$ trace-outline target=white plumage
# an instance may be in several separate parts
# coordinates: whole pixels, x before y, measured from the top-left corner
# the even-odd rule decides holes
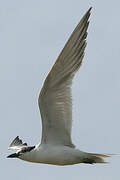
[[[73,32],[62,51],[56,61],[53,67],[49,73],[45,81],[42,89],[39,96],[38,102],[40,110],[42,121],[42,136],[41,143],[35,146],[31,147],[27,146],[27,144],[22,142],[17,136],[8,149],[16,149],[19,151],[7,157],[17,157],[23,160],[32,162],[41,163],[60,165],[69,165],[79,163],[91,163],[89,164],[98,163],[105,163],[102,157],[109,157],[109,155],[101,154],[95,154],[83,152],[75,148],[74,144],[73,144],[71,139],[72,121],[72,102],[71,87],[73,78],[75,74],[80,67],[84,56],[84,52],[86,45],[87,30],[89,23],[88,19],[89,19],[91,8],[90,8],[83,17]]]

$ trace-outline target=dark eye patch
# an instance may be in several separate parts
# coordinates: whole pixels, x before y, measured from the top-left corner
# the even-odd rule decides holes
[[[23,147],[21,151],[18,153],[22,153],[29,152],[35,148],[35,146],[32,146],[28,147]]]

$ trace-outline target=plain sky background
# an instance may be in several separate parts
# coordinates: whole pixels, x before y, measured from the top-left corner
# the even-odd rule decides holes
[[[120,156],[116,156],[109,159],[110,164],[106,165],[90,165],[82,164],[63,167],[48,165],[30,163],[16,159],[7,159],[6,156],[11,153],[7,149],[12,140],[18,135],[22,140],[30,145],[39,143],[41,135],[41,124],[37,100],[38,95],[44,80],[49,71],[63,47],[66,41],[77,24],[89,7],[93,7],[88,31],[87,46],[83,64],[80,70],[76,75],[73,84],[73,141],[77,147],[84,151],[102,153],[120,153],[120,0],[113,1],[107,0],[59,0],[61,1],[53,0],[2,0],[0,3],[0,123],[0,179],[25,180],[41,179],[48,180],[107,180],[120,179]]]

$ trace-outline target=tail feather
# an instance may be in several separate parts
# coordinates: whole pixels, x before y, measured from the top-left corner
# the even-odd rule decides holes
[[[87,158],[86,156],[83,160],[83,163],[93,164],[96,163],[109,163],[105,161],[104,158],[107,158],[111,156],[110,154],[101,154],[91,153],[87,153]]]
[[[89,155],[102,157],[104,158],[111,157],[112,154],[104,154],[92,153],[88,153]]]

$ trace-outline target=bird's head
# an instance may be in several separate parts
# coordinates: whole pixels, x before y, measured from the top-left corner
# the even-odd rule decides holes
[[[29,146],[31,147],[27,146],[22,148],[20,148],[22,149],[17,152],[12,154],[11,153],[8,157],[7,155],[7,158],[22,158],[22,156],[23,156],[27,153],[34,149],[36,147],[34,146]]]

